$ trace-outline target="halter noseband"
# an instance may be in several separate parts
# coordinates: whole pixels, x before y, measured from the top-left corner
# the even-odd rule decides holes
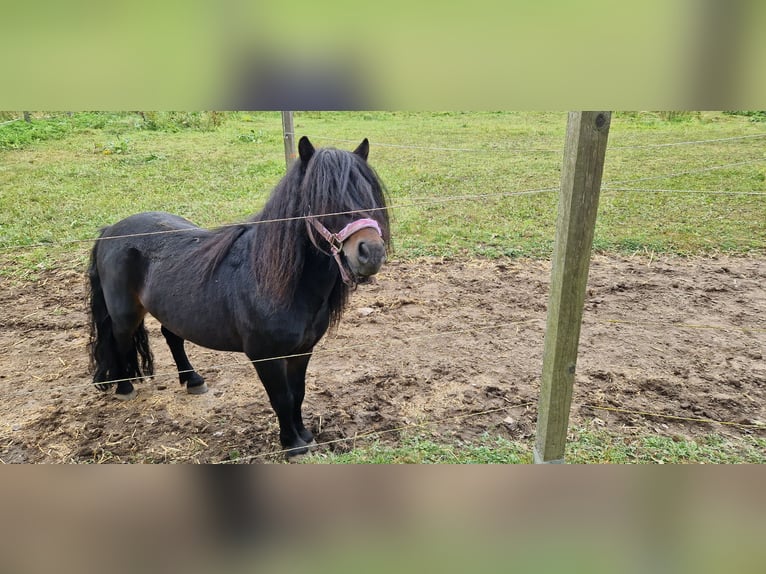
[[[344,242],[355,233],[365,228],[374,228],[382,238],[382,233],[379,225],[375,220],[367,218],[358,219],[348,224],[337,233],[332,233],[315,217],[311,216],[307,216],[305,220],[309,238],[314,246],[320,251],[334,258],[338,266],[344,284],[353,286],[354,282],[343,264],[340,255]],[[330,247],[330,254],[319,248],[312,232],[312,226],[328,243]]]

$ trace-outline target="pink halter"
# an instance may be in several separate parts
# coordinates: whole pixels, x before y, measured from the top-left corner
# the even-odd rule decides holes
[[[348,224],[337,233],[331,232],[313,216],[307,216],[305,220],[309,238],[314,246],[320,251],[333,257],[338,265],[343,282],[347,285],[352,285],[354,282],[343,264],[340,255],[344,243],[350,236],[364,228],[374,228],[382,238],[382,233],[379,225],[375,220],[367,218],[358,219]],[[330,245],[330,253],[328,254],[318,246],[311,229],[312,226]]]

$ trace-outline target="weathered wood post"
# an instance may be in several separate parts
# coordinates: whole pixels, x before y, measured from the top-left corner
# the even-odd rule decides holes
[[[535,463],[563,463],[575,372],[582,315],[606,148],[611,116],[611,112],[570,112],[568,119],[552,268],[551,282],[544,347],[542,376],[534,454]]]
[[[293,111],[282,111],[282,121],[286,166],[288,170],[297,156],[296,156],[294,132],[293,115]]]

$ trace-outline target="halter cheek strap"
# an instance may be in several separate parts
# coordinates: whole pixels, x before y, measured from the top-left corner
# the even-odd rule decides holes
[[[382,233],[379,225],[374,219],[364,218],[353,221],[336,233],[330,232],[324,225],[320,223],[316,217],[308,216],[305,220],[309,238],[314,246],[320,251],[334,258],[338,266],[343,282],[347,285],[353,285],[354,281],[350,276],[343,263],[340,256],[344,243],[350,236],[364,228],[374,228],[381,237]],[[312,227],[325,239],[330,246],[330,253],[328,254],[318,246],[312,232]]]

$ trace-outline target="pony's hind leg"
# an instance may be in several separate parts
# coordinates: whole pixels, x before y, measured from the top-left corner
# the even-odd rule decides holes
[[[116,379],[116,386],[115,397],[120,400],[126,401],[135,398],[136,392],[132,380],[137,376],[141,376],[138,366],[136,352],[132,344],[133,334],[128,332],[114,334],[115,341],[116,355],[115,367],[113,371],[113,375]]]
[[[208,387],[203,378],[193,368],[186,354],[184,347],[184,340],[169,330],[165,326],[161,326],[161,331],[168,345],[179,372],[179,379],[181,384],[186,386],[188,394],[203,394],[208,391]]]
[[[133,399],[136,393],[132,381],[153,374],[153,359],[146,330],[141,313],[133,312],[114,315],[105,315],[95,324],[91,344],[93,362],[95,366],[94,383],[97,389],[106,391],[116,384],[115,397],[121,400]]]
[[[130,400],[137,395],[133,384],[134,380],[147,377],[153,375],[153,358],[149,345],[148,334],[145,327],[142,315],[134,316],[129,321],[121,324],[126,326],[122,328],[114,327],[113,334],[115,345],[115,367],[112,373],[117,385],[115,396],[121,400]],[[121,325],[118,320],[115,325]]]
[[[116,397],[125,401],[136,396],[132,380],[152,375],[153,371],[153,359],[146,330],[143,321],[146,312],[140,304],[135,294],[140,280],[137,262],[137,252],[133,250],[107,258],[110,262],[109,268],[115,271],[106,277],[101,276],[98,261],[102,259],[101,244],[97,242],[92,251],[91,262],[88,272],[90,283],[90,305],[91,331],[89,347],[94,373],[94,383],[97,389],[105,391],[117,383]]]

